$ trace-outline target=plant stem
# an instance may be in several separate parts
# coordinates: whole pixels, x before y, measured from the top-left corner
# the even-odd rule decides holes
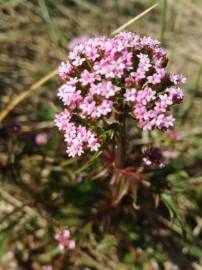
[[[126,148],[126,133],[124,109],[123,106],[120,106],[117,111],[116,115],[115,116],[116,120],[119,122],[119,126],[117,132],[115,140],[115,152],[114,150],[115,156],[115,164],[116,168],[120,168],[118,169],[124,168],[125,164]]]

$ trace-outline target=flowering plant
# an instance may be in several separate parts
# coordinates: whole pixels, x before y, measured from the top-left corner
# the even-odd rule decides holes
[[[67,145],[67,153],[70,157],[81,156],[85,150],[96,151],[105,143],[107,130],[113,127],[112,123],[118,123],[123,130],[123,123],[127,117],[133,117],[138,127],[145,130],[159,129],[165,130],[173,126],[175,120],[169,112],[170,107],[183,99],[183,93],[178,84],[185,82],[185,78],[180,75],[166,72],[167,58],[166,53],[163,49],[159,47],[159,42],[149,37],[141,37],[135,33],[127,32],[118,33],[114,38],[102,37],[92,38],[77,45],[70,52],[67,60],[61,63],[59,70],[59,74],[64,83],[59,89],[58,94],[65,107],[64,111],[56,115],[55,121],[57,126],[64,134],[65,141]]]
[[[150,1],[120,1],[40,1],[4,1],[2,8],[3,20],[1,82],[2,103],[0,107],[0,172],[2,183],[0,193],[0,253],[0,269],[62,270],[67,269],[79,270],[84,269],[112,270],[197,269],[202,265],[202,228],[201,224],[202,186],[202,149],[201,109],[202,100],[200,92],[201,66],[196,65],[200,55],[198,20],[196,11],[193,19],[193,9],[181,3],[163,0],[146,9]],[[93,38],[85,35],[85,30],[98,36],[101,29],[103,33],[120,24],[120,27],[112,33],[128,27],[141,28],[151,35],[157,35],[160,27],[161,42],[165,44],[170,54],[166,55],[158,41],[132,33],[120,33],[116,35]],[[183,93],[180,87],[185,80],[182,76],[171,73],[180,71],[190,77],[186,101],[181,105],[177,105],[183,98]],[[59,69],[60,81],[55,82],[55,66],[63,59]],[[60,85],[58,102],[54,104],[57,91],[53,90],[56,84]],[[56,129],[52,119],[57,110],[56,122],[61,132]],[[129,17],[144,9],[142,13],[127,21]],[[158,8],[148,16],[144,16],[159,4]],[[6,31],[12,24],[12,32]],[[192,46],[194,37],[198,42]],[[138,25],[133,24],[141,18]],[[12,22],[14,14],[16,23]],[[67,50],[69,55],[63,56]]]

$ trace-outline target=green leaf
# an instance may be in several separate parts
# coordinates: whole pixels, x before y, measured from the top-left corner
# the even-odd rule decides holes
[[[163,193],[162,195],[161,193],[161,198],[163,202],[164,202],[168,209],[170,213],[171,217],[172,218],[176,219],[178,221],[182,228],[183,230],[183,219],[179,209],[176,204],[174,200],[170,194],[167,194]]]
[[[130,252],[126,252],[128,253],[125,253],[123,260],[125,264],[134,264],[134,255]]]
[[[98,251],[105,252],[111,252],[113,248],[117,245],[117,242],[114,236],[110,235],[108,235],[100,242],[102,243],[99,243],[97,247]]]

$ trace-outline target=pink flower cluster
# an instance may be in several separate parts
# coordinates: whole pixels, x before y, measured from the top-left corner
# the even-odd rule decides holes
[[[55,235],[55,240],[57,240],[59,244],[59,249],[62,250],[67,249],[71,250],[75,249],[76,245],[75,241],[74,240],[70,238],[70,231],[67,229],[63,229],[65,230],[58,231]]]
[[[48,141],[48,134],[44,132],[40,133],[38,133],[35,138],[35,143],[38,145],[43,145],[47,143]]]
[[[65,83],[59,88],[58,95],[65,107],[64,111],[56,116],[55,121],[58,127],[64,134],[68,155],[72,157],[79,156],[86,150],[97,151],[101,144],[100,126],[101,121],[113,116],[120,104],[136,119],[137,123],[140,128],[150,130],[155,128],[165,130],[174,125],[174,118],[169,112],[170,107],[174,104],[181,102],[183,98],[183,93],[178,84],[185,83],[185,78],[179,75],[167,73],[165,69],[167,62],[166,52],[161,48],[159,48],[159,42],[149,37],[141,37],[135,33],[127,32],[118,33],[114,38],[101,37],[91,38],[75,46],[69,54],[67,61],[61,63],[59,70],[59,75]]]
[[[53,267],[50,265],[46,265],[42,267],[42,270],[53,270]]]
[[[70,50],[71,50],[77,45],[84,42],[90,38],[90,36],[88,35],[79,35],[81,36],[77,36],[73,38],[72,38],[68,44],[67,48]]]

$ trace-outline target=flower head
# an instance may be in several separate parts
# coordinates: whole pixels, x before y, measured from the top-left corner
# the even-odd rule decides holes
[[[42,268],[42,270],[52,270],[53,269],[51,265],[44,265]]]
[[[81,36],[77,36],[70,40],[70,42],[69,42],[67,47],[68,47],[69,50],[71,50],[76,46],[79,44],[84,42],[90,38],[90,36],[88,35],[79,35]]]
[[[46,144],[48,140],[48,134],[44,132],[37,134],[35,138],[35,140],[36,144],[41,145]]]
[[[59,249],[63,250],[66,249],[72,250],[75,249],[76,245],[75,241],[72,239],[71,239],[70,235],[70,231],[67,229],[63,229],[65,230],[58,231],[55,235],[55,240],[59,241],[58,242],[58,245]]]
[[[58,95],[65,107],[64,112],[58,114],[55,119],[56,125],[64,134],[68,155],[73,157],[82,155],[86,150],[97,151],[101,145],[105,130],[106,119],[114,116],[120,104],[135,120],[139,128],[148,130],[157,129],[165,130],[173,126],[175,119],[169,112],[172,105],[181,102],[183,98],[183,93],[178,84],[185,82],[185,78],[180,75],[167,72],[165,67],[167,62],[166,52],[159,46],[159,42],[149,37],[141,37],[135,33],[127,32],[121,32],[111,39],[105,36],[87,39],[74,46],[69,55],[67,60],[60,65],[59,70],[59,74],[64,83],[59,89]]]

